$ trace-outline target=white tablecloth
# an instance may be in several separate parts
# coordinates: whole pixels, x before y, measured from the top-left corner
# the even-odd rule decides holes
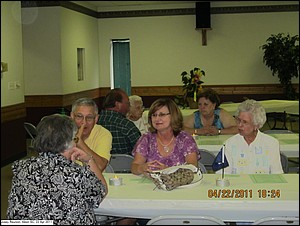
[[[109,191],[99,208],[95,209],[95,214],[126,217],[143,218],[149,219],[159,215],[176,214],[197,214],[214,216],[226,221],[253,221],[263,217],[272,216],[299,216],[299,174],[270,175],[225,175],[230,182],[230,186],[225,188],[217,187],[216,180],[221,175],[213,174],[204,174],[203,180],[199,183],[192,184],[185,188],[180,188],[170,191],[166,191],[158,189],[154,190],[155,186],[152,181],[146,178],[130,174],[118,174],[118,176],[123,178],[124,185],[120,186],[109,186]],[[115,175],[113,174],[104,174],[107,181]],[[279,195],[273,197],[273,193]]]

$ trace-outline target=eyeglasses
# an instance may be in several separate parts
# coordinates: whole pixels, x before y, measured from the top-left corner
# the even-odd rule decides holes
[[[143,106],[132,106],[137,110],[142,110],[142,111],[146,108]]]
[[[237,124],[239,125],[240,124],[244,126],[246,126],[250,125],[250,122],[248,122],[244,120],[242,120],[238,118],[236,118]]]
[[[166,116],[171,114],[169,113],[162,113],[156,114],[157,113],[151,115],[152,118],[158,117],[161,118],[167,117]]]
[[[80,121],[82,121],[84,118],[86,121],[87,122],[93,122],[95,118],[95,116],[90,115],[84,116],[80,114],[75,114],[75,120]]]

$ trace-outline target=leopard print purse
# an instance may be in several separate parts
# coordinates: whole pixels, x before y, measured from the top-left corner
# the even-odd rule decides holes
[[[193,165],[189,164],[187,165],[183,165],[170,167],[163,170],[155,171],[149,173],[150,176],[157,188],[165,190],[170,191],[178,187],[185,185],[191,184],[194,180],[194,176],[197,176],[199,180],[202,180],[203,174],[202,176],[201,170]]]

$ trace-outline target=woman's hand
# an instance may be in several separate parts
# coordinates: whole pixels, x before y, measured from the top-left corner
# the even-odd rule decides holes
[[[208,129],[208,134],[206,135],[219,135],[219,129],[215,126],[210,126]]]
[[[85,163],[89,163],[89,162],[93,157],[82,150],[76,147],[73,147],[71,150],[71,160],[73,161],[78,160]]]
[[[146,171],[149,172],[156,170],[161,170],[167,168],[167,166],[160,162],[156,160],[153,161],[152,161],[145,163],[146,165]]]

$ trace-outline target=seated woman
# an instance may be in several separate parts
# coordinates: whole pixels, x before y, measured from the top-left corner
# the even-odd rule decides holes
[[[34,143],[34,148],[39,154],[39,156],[15,161],[12,166],[12,170],[13,174],[11,190],[8,199],[7,219],[20,220],[34,220],[38,219],[49,220],[53,220],[53,224],[76,225],[90,224],[94,226],[95,222],[94,208],[97,208],[103,200],[107,193],[107,185],[100,169],[91,155],[76,147],[76,141],[78,141],[76,134],[78,129],[75,123],[70,117],[62,115],[51,115],[43,118],[37,127],[37,136]],[[83,167],[74,161],[77,160],[84,162]]]
[[[229,167],[225,168],[225,173],[232,174],[282,174],[283,172],[280,157],[279,144],[278,140],[273,137],[263,133],[258,129],[262,128],[266,120],[266,113],[264,108],[255,100],[248,99],[241,103],[238,108],[237,113],[238,127],[239,133],[229,138],[225,143],[225,154],[229,164]]]
[[[231,134],[235,134],[238,132],[235,118],[228,112],[220,107],[219,109],[220,103],[220,99],[216,91],[210,88],[206,88],[197,94],[198,110],[184,119],[184,130],[191,134],[200,135],[210,135]]]
[[[132,152],[134,159],[131,168],[132,173],[138,175],[146,173],[153,170],[161,170],[172,166],[184,164],[191,164],[198,166],[199,153],[197,145],[193,137],[189,134],[182,130],[183,126],[183,118],[180,110],[174,101],[168,98],[160,98],[153,102],[151,106],[148,114],[150,125],[150,132],[142,135],[136,144]]]

